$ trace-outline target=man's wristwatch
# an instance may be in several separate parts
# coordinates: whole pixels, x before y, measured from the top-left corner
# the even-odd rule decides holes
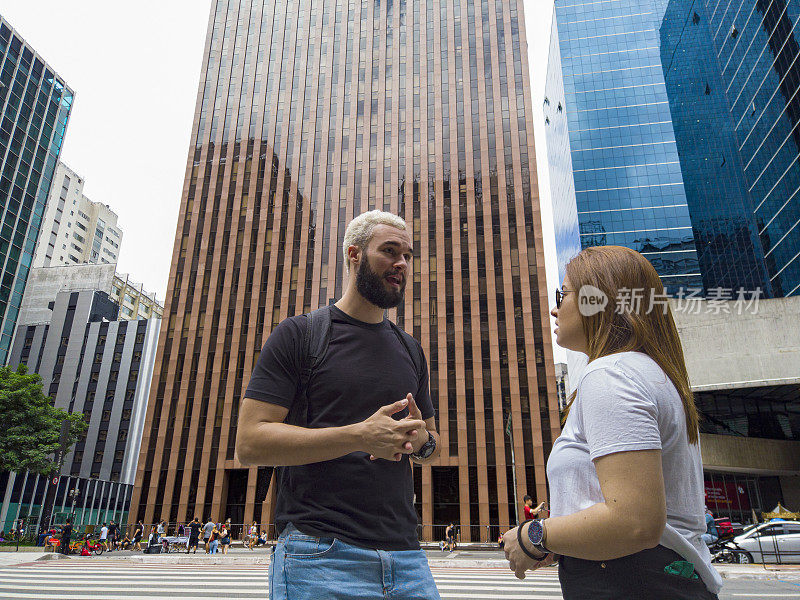
[[[542,521],[534,519],[530,523],[527,534],[528,534],[528,538],[535,550],[546,555],[551,552],[543,545],[544,531]]]
[[[416,452],[412,452],[409,456],[418,460],[423,460],[428,458],[432,455],[436,448],[436,439],[429,431],[428,433],[429,437],[425,444]]]

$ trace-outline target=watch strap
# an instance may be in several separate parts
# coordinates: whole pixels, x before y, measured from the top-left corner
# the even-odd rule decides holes
[[[413,452],[409,455],[412,457],[419,460],[423,460],[428,458],[432,455],[435,450],[436,446],[436,438],[429,431],[428,433],[429,437],[425,444],[420,448],[419,452]]]

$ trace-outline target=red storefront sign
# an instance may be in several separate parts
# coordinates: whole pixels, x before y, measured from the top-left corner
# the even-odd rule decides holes
[[[705,480],[705,503],[712,512],[721,509],[741,510],[745,511],[750,510],[751,506],[749,496],[746,487],[740,483],[728,482],[711,481]]]

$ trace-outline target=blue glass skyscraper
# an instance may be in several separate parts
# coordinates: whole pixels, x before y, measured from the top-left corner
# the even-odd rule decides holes
[[[5,364],[15,327],[53,174],[58,160],[73,100],[73,93],[55,73],[0,15],[0,365]]]
[[[660,27],[662,65],[684,181],[684,189],[689,207],[703,278],[709,287],[760,289],[765,296],[773,295],[753,215],[753,206],[749,195],[742,157],[739,152],[734,125],[731,120],[726,99],[726,87],[721,79],[716,56],[710,43],[711,33],[698,2],[674,1],[667,3]]]
[[[581,246],[618,245],[630,247],[644,254],[656,268],[669,290],[675,292],[680,288],[703,288],[671,118],[660,55],[658,25],[652,0],[594,1],[557,0],[555,5],[572,160]],[[554,197],[554,206],[563,200]]]
[[[619,244],[634,248],[648,256],[672,292],[677,284],[687,287],[759,290],[766,297],[800,294],[800,48],[796,35],[800,3],[793,0],[654,0],[591,2],[556,1],[556,7],[582,248],[594,244]]]
[[[726,277],[725,271],[750,277],[771,296],[788,296],[800,293],[800,80],[800,46],[797,39],[800,3],[793,0],[734,0],[724,3],[672,0],[667,4],[661,26],[662,54],[674,124],[695,231],[710,252],[709,265],[716,277]],[[731,256],[726,263],[714,255]]]

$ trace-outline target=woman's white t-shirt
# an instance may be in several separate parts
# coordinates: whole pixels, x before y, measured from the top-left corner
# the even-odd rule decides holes
[[[710,562],[710,552],[700,536],[706,531],[704,505],[704,481],[699,444],[689,445],[687,437],[685,415],[681,399],[674,385],[655,361],[645,354],[637,352],[624,352],[598,358],[588,364],[579,379],[575,399],[561,435],[555,442],[547,464],[547,476],[550,488],[551,517],[559,517],[576,513],[604,500],[593,460],[617,452],[657,449],[661,450],[666,497],[667,523],[660,544],[675,551],[692,564],[712,594],[722,588],[722,580]]]

